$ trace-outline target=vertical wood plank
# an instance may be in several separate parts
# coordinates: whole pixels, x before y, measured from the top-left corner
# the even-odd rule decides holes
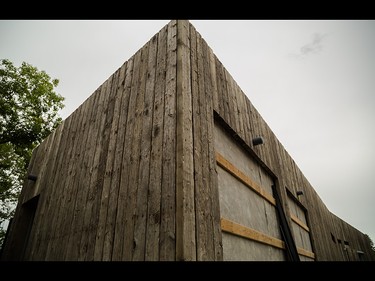
[[[108,210],[110,208],[109,203],[110,192],[112,175],[113,175],[115,154],[117,138],[119,127],[120,112],[121,102],[121,93],[119,85],[119,81],[122,81],[124,78],[126,63],[121,68],[117,70],[115,76],[115,80],[112,84],[111,95],[114,100],[114,105],[113,120],[110,126],[110,131],[108,149],[108,155],[106,163],[103,169],[105,171],[103,180],[101,197],[97,231],[96,232],[94,251],[93,259],[98,261],[103,259],[103,250],[104,238],[106,231],[106,222]]]
[[[177,112],[176,159],[176,216],[176,260],[196,260],[195,222],[194,189],[193,164],[193,156],[192,117],[191,85],[190,60],[189,23],[186,21],[177,21]]]
[[[72,207],[72,218],[70,221],[70,232],[67,241],[66,253],[64,258],[67,260],[75,260],[82,259],[82,251],[80,242],[82,235],[85,230],[84,225],[87,197],[90,187],[90,179],[93,169],[93,164],[95,153],[97,136],[99,128],[99,117],[102,109],[100,105],[103,99],[105,90],[107,86],[107,81],[94,93],[94,97],[90,101],[90,106],[86,122],[88,123],[87,129],[83,131],[82,140],[82,145],[85,146],[83,151],[80,152],[81,165],[79,174],[80,176],[77,180],[73,182],[73,187],[76,191],[75,198],[75,203]]]
[[[208,123],[214,121],[209,118],[212,114],[212,105],[211,83],[209,75],[208,52],[205,43],[198,33],[197,38],[198,68],[199,78],[199,95],[200,117],[200,134],[198,138],[201,143],[201,157],[198,162],[201,170],[202,184],[199,188],[196,188],[196,201],[197,241],[197,259],[202,260],[214,260],[214,253],[212,221],[211,192],[211,183],[208,150],[209,152],[210,141],[208,135],[209,125]]]
[[[29,165],[28,164],[27,175],[33,174],[31,175],[38,175],[39,173],[39,165],[38,156],[40,157],[43,155],[39,156],[41,147],[39,144],[38,146],[36,146],[32,152],[32,154]],[[22,204],[26,202],[30,192],[29,189],[36,185],[37,184],[33,182],[25,179],[23,183],[21,191],[18,200],[16,209],[19,209],[20,208]],[[60,132],[63,126],[64,125],[60,125],[60,130],[57,129],[54,133],[55,134],[55,138],[58,139],[61,134]],[[15,223],[16,217],[16,215],[13,220]],[[40,185],[40,180],[39,183]],[[18,214],[17,210],[16,211]]]
[[[51,183],[52,188],[46,188],[46,191],[42,206],[41,205],[40,221],[43,222],[39,228],[37,228],[36,238],[34,250],[31,254],[35,259],[44,260],[47,249],[50,236],[52,215],[53,213],[59,205],[60,201],[56,201],[56,196],[54,195],[60,191],[59,187],[61,187],[59,180],[62,171],[64,170],[63,167],[64,158],[66,158],[66,153],[68,145],[69,132],[72,119],[72,115],[64,121],[64,129],[62,132],[62,137],[60,149],[56,162],[57,162],[54,180]]]
[[[264,145],[260,145],[262,150],[262,159],[264,163],[268,166],[270,165],[269,157],[270,153],[269,152],[269,148],[268,135],[266,131],[266,125],[267,127],[265,120],[259,115],[260,134],[262,137],[264,141]]]
[[[37,180],[34,184],[32,181],[26,179],[24,183],[28,184],[29,188],[25,190],[25,192],[21,202],[24,203],[40,193],[43,188],[43,183],[45,182],[45,178],[49,175],[49,168],[48,164],[51,164],[51,154],[53,153],[54,149],[55,131],[53,131],[46,139],[39,144],[39,150],[38,155],[41,155],[34,161],[35,167],[34,165],[34,170],[32,174],[37,176]]]
[[[223,82],[225,85],[225,91],[223,91],[224,103],[225,113],[224,115],[228,124],[235,130],[236,130],[234,115],[233,104],[233,97],[231,96],[230,87],[227,70],[224,65],[222,65],[223,75]]]
[[[116,221],[115,237],[112,256],[113,260],[124,260],[124,251],[129,250],[124,247],[125,233],[126,228],[130,226],[127,223],[126,211],[128,207],[128,187],[133,183],[129,183],[129,178],[133,159],[132,158],[132,147],[133,137],[136,120],[136,110],[137,92],[133,87],[138,81],[141,56],[141,51],[138,51],[134,56],[131,84],[129,85],[130,89],[129,95],[129,102],[127,114],[126,128],[125,139],[123,156],[121,168],[120,190],[119,192],[118,205]]]
[[[77,136],[79,143],[78,148],[79,148],[74,156],[74,160],[76,173],[71,179],[69,184],[74,192],[72,196],[74,201],[70,207],[70,211],[69,218],[65,218],[64,232],[67,235],[61,243],[64,247],[64,252],[61,259],[65,259],[68,254],[69,249],[72,247],[72,237],[75,233],[74,223],[79,217],[80,212],[77,213],[77,206],[81,203],[79,194],[82,194],[82,189],[79,189],[79,182],[82,178],[83,167],[82,163],[85,158],[85,153],[87,145],[88,133],[90,126],[91,110],[90,106],[92,106],[96,97],[97,96],[93,95],[82,104],[82,124],[78,132],[78,136]],[[78,207],[78,211],[79,210],[83,209]]]
[[[63,260],[67,250],[68,249],[67,244],[72,233],[72,224],[77,197],[77,182],[82,178],[80,173],[81,167],[80,163],[85,151],[84,149],[85,145],[85,133],[87,134],[89,125],[87,113],[90,109],[88,108],[89,104],[85,103],[73,113],[78,117],[74,121],[78,123],[75,131],[74,138],[69,145],[75,147],[75,148],[70,157],[69,169],[67,179],[61,188],[60,192],[64,193],[64,195],[58,195],[58,198],[65,198],[62,202],[62,207],[59,208],[59,214],[54,218],[60,221],[56,231],[60,237],[56,242],[64,249],[60,252],[52,248],[51,257],[54,260],[58,259]]]
[[[62,141],[68,136],[63,136],[69,126],[71,118],[67,118],[57,129],[57,132],[59,136],[59,145],[56,146],[56,156],[54,159],[54,164],[48,186],[47,184],[40,196],[40,202],[36,214],[36,220],[34,225],[35,229],[32,234],[33,236],[32,243],[30,246],[31,250],[29,254],[30,260],[43,259],[39,256],[40,245],[42,241],[44,233],[45,227],[46,227],[44,223],[45,218],[48,214],[49,203],[51,202],[50,199],[52,196],[53,189],[47,187],[50,186],[54,187],[53,183],[54,183],[56,176],[56,169],[59,165],[58,160],[61,160],[61,154],[63,150],[64,144]]]
[[[160,208],[161,202],[161,190],[163,161],[162,156],[163,148],[163,136],[164,114],[164,101],[166,70],[167,33],[167,25],[159,33],[158,42],[156,75],[154,104],[153,113],[152,136],[151,159],[150,182],[148,192],[147,226],[146,252],[145,260],[158,260],[159,258],[160,221],[161,212]]]
[[[163,156],[163,168],[161,198],[162,198],[161,205],[160,245],[159,259],[162,261],[167,260],[175,260],[176,256],[175,244],[176,242],[175,234],[176,196],[176,180],[175,176],[176,172],[176,71],[177,35],[177,23],[175,19],[168,24],[167,51],[167,63],[166,84],[164,117]]]
[[[254,136],[254,132],[252,124],[252,105],[249,99],[248,98],[244,99],[246,100],[246,118],[245,123],[247,124],[246,131],[247,129],[247,133],[245,139],[247,143],[251,146],[252,140],[252,139]]]
[[[243,140],[244,138],[245,140],[245,135],[244,122],[245,112],[244,108],[246,105],[244,100],[245,96],[241,89],[236,83],[234,80],[234,87],[237,99],[237,116],[239,123],[238,122],[239,134]]]
[[[74,133],[75,134],[77,124],[76,120],[77,115],[73,115],[71,121],[70,127],[69,136],[66,141],[68,143],[64,152],[64,157],[62,161],[61,167],[58,172],[59,181],[57,184],[58,188],[55,189],[56,191],[51,199],[53,203],[51,205],[44,223],[48,224],[48,227],[45,240],[42,247],[43,249],[43,255],[45,260],[53,260],[53,257],[51,257],[50,252],[55,250],[57,245],[56,240],[58,239],[57,235],[60,235],[56,232],[56,228],[60,228],[62,223],[61,218],[60,208],[64,208],[64,203],[67,197],[66,192],[62,192],[65,188],[65,184],[69,170],[69,165],[71,157],[72,149],[72,143],[75,139]]]
[[[204,81],[203,65],[201,49],[197,45],[198,38],[197,33],[194,27],[190,26],[190,37],[191,81],[192,105],[192,111],[193,148],[194,172],[195,216],[195,223],[197,255],[197,260],[206,260],[206,250],[207,246],[206,235],[208,222],[205,220],[204,213],[205,204],[204,200],[207,195],[205,193],[205,186],[207,182],[203,183],[203,178],[204,176],[202,171],[203,153],[202,133],[201,131],[202,125],[201,120],[205,114],[205,111],[201,113],[203,107],[202,103],[205,101],[203,99],[205,94]]]
[[[117,86],[119,70],[118,70],[108,79],[109,83],[107,87],[104,108],[105,108],[100,131],[101,134],[98,166],[96,178],[94,178],[93,186],[95,194],[92,201],[91,214],[89,220],[89,229],[85,244],[87,244],[87,250],[85,254],[84,260],[89,261],[94,260],[96,234],[98,229],[102,194],[104,186],[104,179],[105,177],[107,158],[113,159],[113,155],[109,149],[111,144],[112,151],[114,145],[110,141],[112,124],[114,117],[116,102],[117,90]]]
[[[122,167],[124,151],[127,149],[124,147],[128,112],[133,66],[133,56],[124,65],[122,69],[125,71],[124,76],[120,76],[120,87],[118,95],[121,95],[121,103],[119,115],[119,124],[116,145],[114,164],[112,172],[110,189],[109,194],[109,206],[107,215],[103,245],[103,249],[102,260],[107,261],[114,259],[120,259],[123,251],[114,245],[121,245],[124,229],[122,224],[124,216],[118,214],[118,209],[122,208],[123,211],[125,194],[124,186],[120,186]]]
[[[38,188],[39,192],[44,192],[52,181],[54,180],[56,169],[56,164],[57,166],[56,160],[58,156],[59,146],[60,148],[61,142],[62,134],[64,127],[65,122],[62,122],[56,129],[53,133],[53,140],[51,144],[51,150],[52,148],[51,154],[48,155],[48,162],[46,163],[46,167],[48,167],[46,174],[42,177],[40,177],[39,186]],[[31,174],[38,174],[38,172],[34,172],[32,169]],[[34,163],[33,162],[32,167],[34,167]]]
[[[230,117],[229,125],[230,123],[230,125],[238,135],[239,131],[239,122],[237,104],[236,90],[235,89],[234,82],[231,76],[228,71],[224,68],[225,72],[225,79],[227,86],[227,95],[228,107],[229,111],[228,114]]]
[[[72,194],[74,190],[71,186],[70,182],[76,171],[74,167],[76,162],[73,160],[75,153],[78,149],[78,130],[81,123],[82,105],[76,111],[72,118],[71,125],[71,129],[69,133],[68,145],[68,149],[64,154],[63,166],[59,175],[61,176],[60,185],[54,201],[57,206],[50,211],[51,221],[49,222],[50,228],[49,232],[50,236],[47,249],[45,256],[47,260],[59,260],[63,255],[64,249],[61,242],[66,234],[64,227],[64,222],[71,209]]]
[[[22,259],[27,260],[30,255],[30,244],[32,244],[34,238],[32,234],[29,238],[27,247],[24,251],[22,248],[24,246],[18,238],[20,235],[20,226],[16,230],[13,226],[22,224],[22,214],[23,204],[39,194],[42,188],[41,184],[44,180],[46,175],[46,168],[48,174],[48,161],[55,136],[55,131],[52,134],[35,148],[33,152],[34,159],[31,159],[24,181],[18,201],[16,212],[21,212],[19,216],[15,215],[10,229],[9,230],[8,236],[10,248],[3,244],[3,254],[5,258],[7,255],[9,260],[13,260]],[[30,174],[38,176],[36,182],[27,179],[27,175],[31,175]]]
[[[96,116],[101,113],[98,110],[98,106],[102,91],[105,85],[103,85],[97,89],[93,95],[88,100],[88,114],[87,119],[88,124],[87,128],[84,132],[84,136],[82,140],[82,146],[84,146],[84,150],[81,154],[81,166],[79,172],[80,178],[74,183],[74,187],[77,191],[75,203],[73,210],[73,218],[70,225],[70,232],[66,246],[64,260],[78,260],[81,235],[83,227],[82,228],[86,199],[86,195],[88,191],[90,179],[91,161],[94,155],[95,148],[96,134],[94,134],[96,131]]]
[[[140,159],[140,149],[141,141],[140,137],[142,133],[144,106],[144,99],[146,80],[146,70],[148,59],[148,43],[138,52],[139,60],[139,65],[135,70],[132,82],[131,97],[136,98],[135,105],[134,122],[133,137],[131,145],[130,166],[128,185],[127,199],[125,215],[125,223],[126,227],[124,232],[123,259],[126,260],[132,260],[133,253],[138,241],[137,242],[137,237],[134,237],[134,229],[137,201],[137,196],[139,185],[139,169],[144,167],[139,167]]]
[[[100,163],[101,153],[107,146],[108,142],[102,142],[105,135],[103,133],[105,126],[106,118],[108,114],[108,102],[113,76],[112,76],[105,82],[105,86],[100,93],[100,99],[97,107],[98,111],[96,116],[95,127],[92,137],[96,139],[93,142],[93,157],[90,163],[90,177],[87,193],[82,225],[82,232],[79,250],[79,255],[78,260],[86,260],[89,252],[89,238],[92,233],[96,232],[95,226],[91,223],[91,217],[95,211],[96,203],[98,196],[100,199],[99,187],[101,190],[101,186],[97,184],[98,176],[100,172]]]
[[[137,195],[136,210],[134,229],[134,250],[132,259],[141,261],[145,259],[146,230],[147,208],[147,194],[149,185],[150,167],[151,142],[152,136],[152,121],[154,97],[155,77],[157,53],[157,41],[158,36],[155,35],[150,41],[148,54],[146,78],[144,101],[143,120],[141,140],[142,142],[140,155],[141,157],[139,165],[139,176],[138,180],[139,184],[139,190]]]
[[[221,103],[218,105],[221,107],[221,111],[222,110],[220,114],[228,124],[231,124],[229,104],[228,97],[227,82],[226,84],[225,71],[226,71],[224,67],[218,59],[216,59],[217,70],[218,76],[219,74],[218,83],[219,83],[218,88],[219,98],[221,95]]]
[[[207,126],[202,126],[202,138],[207,140],[206,145],[204,148],[204,162],[202,163],[203,175],[207,175],[207,183],[206,187],[207,199],[207,211],[206,218],[209,223],[207,230],[207,260],[223,260],[222,245],[222,239],[220,221],[220,215],[219,198],[217,177],[216,170],[216,163],[214,139],[214,117],[213,115],[215,99],[214,94],[216,91],[216,74],[211,72],[210,63],[211,63],[210,56],[211,50],[205,41],[202,39],[204,68],[205,86],[205,101],[204,98],[202,104],[203,108],[202,111],[206,110],[204,116],[206,117],[202,121]]]
[[[47,184],[46,183],[52,182],[52,178],[53,176],[52,172],[56,163],[57,154],[60,143],[61,135],[64,125],[64,121],[56,129],[53,133],[53,140],[51,145],[53,148],[48,158],[47,164],[48,170],[42,179],[38,174],[38,165],[36,161],[37,158],[36,155],[39,154],[39,146],[35,149],[34,149],[31,160],[28,170],[28,174],[38,175],[39,183],[40,187],[38,188],[41,193],[39,199],[43,198]],[[41,210],[45,209],[42,206],[44,201],[40,200],[35,214],[34,223],[34,227],[35,231],[32,231],[30,234],[28,249],[27,254],[25,257],[26,260],[30,260],[34,259],[32,255],[36,241],[36,236],[37,232],[42,222],[41,218],[43,213]],[[30,182],[26,180],[19,199],[19,203],[24,202],[24,198],[23,193],[28,191],[26,190],[33,187]],[[19,208],[17,205],[17,209]],[[16,213],[18,212],[16,209]]]
[[[275,172],[276,173],[274,174],[279,173],[280,168],[278,159],[277,154],[278,156],[277,146],[277,142],[276,144],[277,139],[271,129],[270,131],[269,129],[268,134],[270,145],[270,151],[271,155],[270,156],[273,168]]]
[[[213,104],[213,110],[217,111],[218,112],[220,111],[219,104],[218,86],[216,68],[216,63],[215,56],[212,49],[208,46],[207,46],[209,54],[209,64],[210,70],[211,84]]]
[[[258,113],[255,107],[253,106],[252,105],[251,115],[252,121],[253,127],[252,125],[253,131],[253,137],[257,137],[261,136],[259,122],[259,118]],[[260,158],[261,156],[261,151],[262,145],[254,146],[253,146],[251,142],[251,145],[253,149]]]

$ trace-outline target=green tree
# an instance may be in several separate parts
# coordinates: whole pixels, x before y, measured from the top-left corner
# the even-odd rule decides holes
[[[44,71],[40,71],[35,67],[27,63],[23,62],[20,67],[15,67],[12,62],[6,59],[2,59],[0,63],[0,248],[5,236],[4,223],[12,217],[26,174],[28,165],[31,157],[32,150],[58,126],[62,121],[57,112],[64,107],[64,98],[55,92],[54,88],[58,86],[59,80],[53,79]]]

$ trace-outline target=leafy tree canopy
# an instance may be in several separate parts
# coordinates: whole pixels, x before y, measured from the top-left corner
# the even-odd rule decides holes
[[[53,79],[44,71],[40,71],[35,67],[25,62],[22,63],[20,67],[16,67],[12,62],[3,58],[0,62],[0,245],[2,245],[5,233],[5,230],[1,227],[5,221],[9,220],[13,215],[14,210],[26,173],[31,156],[32,150],[58,126],[62,121],[57,112],[64,107],[64,98],[55,92],[54,88],[58,86],[59,80]]]

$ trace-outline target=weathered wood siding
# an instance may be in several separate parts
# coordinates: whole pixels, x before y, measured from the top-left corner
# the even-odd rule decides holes
[[[218,184],[214,137],[214,115],[229,127],[235,139],[239,140],[263,167],[277,178],[277,188],[292,228],[286,190],[295,195],[298,189],[305,194],[299,198],[306,211],[312,250],[315,254],[315,260],[355,260],[357,251],[363,251],[365,259],[371,259],[369,242],[362,233],[335,216],[330,212],[263,119],[201,36],[187,20],[172,20],[111,76],[47,138],[34,150],[28,173],[37,176],[36,182],[26,179],[4,249],[2,260],[57,260],[222,260],[223,256]],[[28,236],[19,233],[25,226],[25,220],[35,217]],[[266,143],[255,147],[252,144],[252,138],[262,136]],[[343,254],[344,241],[348,244]]]
[[[203,39],[200,44],[201,48],[199,52],[203,57],[203,62],[207,62],[203,71],[198,71],[197,76],[204,76],[206,88],[201,90],[199,96],[206,98],[207,107],[211,107],[233,131],[234,137],[240,139],[245,142],[247,147],[254,153],[277,178],[284,209],[289,219],[289,226],[292,230],[293,224],[290,215],[286,189],[296,196],[296,191],[302,191],[305,195],[299,196],[301,204],[307,209],[307,218],[309,222],[312,245],[312,250],[315,254],[315,260],[346,260],[340,252],[341,245],[335,244],[331,237],[331,233],[335,236],[349,242],[350,260],[358,260],[355,253],[363,250],[365,259],[370,260],[375,258],[371,255],[370,245],[365,235],[331,213],[282,145],[267,124],[220,61],[213,53]],[[208,120],[209,124],[213,124],[211,112],[194,114],[193,118],[198,115],[201,120]],[[190,42],[194,42],[194,38],[202,38],[192,25],[190,25]],[[252,146],[252,139],[260,135],[264,140],[264,145]],[[212,127],[207,129],[207,134],[212,134]],[[216,193],[217,187],[212,186]],[[211,153],[209,159],[213,158]]]
[[[35,183],[29,180],[25,182],[12,228],[17,229],[18,211],[24,203],[35,196],[40,195],[32,231],[28,240],[28,247],[23,257],[11,250],[20,238],[10,229],[10,238],[5,248],[3,259],[50,260],[174,260],[176,255],[175,243],[176,181],[176,127],[177,21],[171,21],[112,75],[34,151],[28,174],[38,175]]]

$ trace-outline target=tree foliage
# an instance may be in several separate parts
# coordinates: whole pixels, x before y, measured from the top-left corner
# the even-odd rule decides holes
[[[20,67],[15,67],[13,63],[5,58],[0,61],[0,247],[4,239],[5,231],[2,227],[3,223],[12,217],[23,182],[25,178],[27,169],[31,156],[32,150],[58,126],[62,121],[57,112],[64,107],[64,98],[55,92],[54,88],[58,86],[59,80],[53,79],[44,71],[40,71],[35,67],[25,62],[22,63]]]

